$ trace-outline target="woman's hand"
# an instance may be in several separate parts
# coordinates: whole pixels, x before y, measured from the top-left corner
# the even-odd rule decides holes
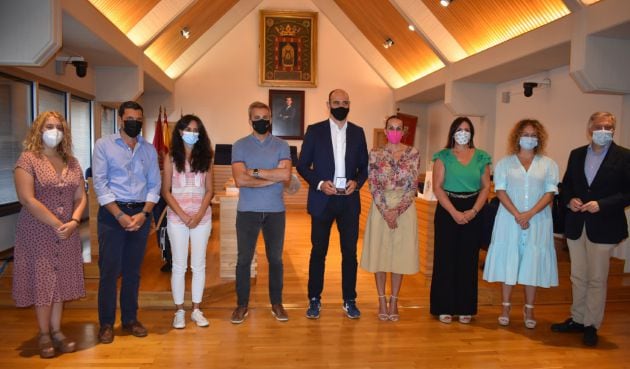
[[[455,210],[450,214],[456,223],[462,225],[466,224],[470,221],[469,220],[466,215],[465,212],[457,211],[459,210]]]
[[[533,217],[534,213],[533,215],[530,211],[526,211],[528,212],[517,213],[514,217],[517,224],[524,230],[529,228],[529,220]]]
[[[63,224],[58,228],[57,229],[57,234],[58,238],[64,240],[70,238],[71,236],[78,227],[78,223],[73,220]]]
[[[191,216],[189,220],[186,224],[190,229],[193,229],[197,227],[202,219],[204,214],[196,213],[195,215]]]

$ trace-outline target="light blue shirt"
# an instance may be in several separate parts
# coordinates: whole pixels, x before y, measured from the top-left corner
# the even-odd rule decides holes
[[[249,169],[273,169],[277,168],[281,160],[290,160],[290,154],[287,142],[270,134],[262,142],[251,134],[234,142],[232,149],[232,163],[242,162]],[[283,192],[284,187],[283,183],[275,183],[271,185],[262,187],[240,187],[239,192],[239,198],[237,208],[238,211],[262,212],[280,212],[285,211]]]
[[[606,145],[601,152],[597,153],[592,150],[592,144],[587,147],[587,154],[586,154],[584,170],[588,185],[590,186],[600,167],[610,147],[610,144]]]
[[[161,180],[156,149],[139,135],[138,141],[133,150],[124,142],[119,133],[115,133],[101,138],[96,142],[93,153],[92,171],[94,188],[100,205],[105,205],[114,201],[131,202],[148,202],[157,203],[160,197]]]

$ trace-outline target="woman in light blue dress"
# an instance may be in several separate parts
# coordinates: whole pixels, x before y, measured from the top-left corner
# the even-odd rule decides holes
[[[557,190],[559,179],[557,164],[551,159],[542,155],[548,136],[543,126],[536,120],[525,119],[518,122],[512,130],[509,139],[509,150],[511,154],[498,162],[494,172],[495,190],[501,203],[495,220],[491,242],[485,264],[483,279],[492,282],[502,282],[502,313],[498,319],[500,325],[507,326],[510,320],[511,298],[512,289],[517,283],[523,285],[525,290],[525,304],[523,308],[524,321],[527,328],[533,329],[536,325],[533,311],[537,287],[549,287],[558,285],[557,263],[554,245],[552,216],[550,204]]]

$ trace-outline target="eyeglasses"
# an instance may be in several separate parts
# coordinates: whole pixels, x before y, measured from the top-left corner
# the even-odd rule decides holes
[[[344,100],[346,101],[342,101],[334,100],[332,101],[330,101],[330,105],[335,108],[336,107],[341,107],[339,106],[347,107],[350,105],[350,101]]]

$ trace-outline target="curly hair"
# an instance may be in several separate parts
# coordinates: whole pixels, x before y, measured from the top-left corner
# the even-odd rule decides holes
[[[72,151],[72,140],[70,130],[65,119],[61,113],[54,111],[46,111],[39,114],[32,124],[28,133],[23,143],[24,150],[40,154],[45,148],[42,137],[42,128],[49,118],[56,118],[62,125],[63,139],[55,148],[65,163],[68,163],[69,158],[73,156]]]
[[[536,132],[538,140],[538,145],[534,149],[534,154],[544,154],[548,138],[548,134],[543,125],[538,120],[532,119],[523,119],[515,124],[509,135],[508,142],[508,153],[513,154],[517,154],[520,150],[519,141],[523,131],[527,126],[531,126]]]
[[[199,136],[198,142],[193,146],[191,154],[191,170],[194,172],[208,172],[213,155],[210,140],[202,122],[196,115],[189,114],[182,117],[176,124],[171,135],[170,152],[178,172],[184,172],[185,168],[186,154],[183,140],[180,131],[184,131],[192,121],[196,121],[198,126]]]

